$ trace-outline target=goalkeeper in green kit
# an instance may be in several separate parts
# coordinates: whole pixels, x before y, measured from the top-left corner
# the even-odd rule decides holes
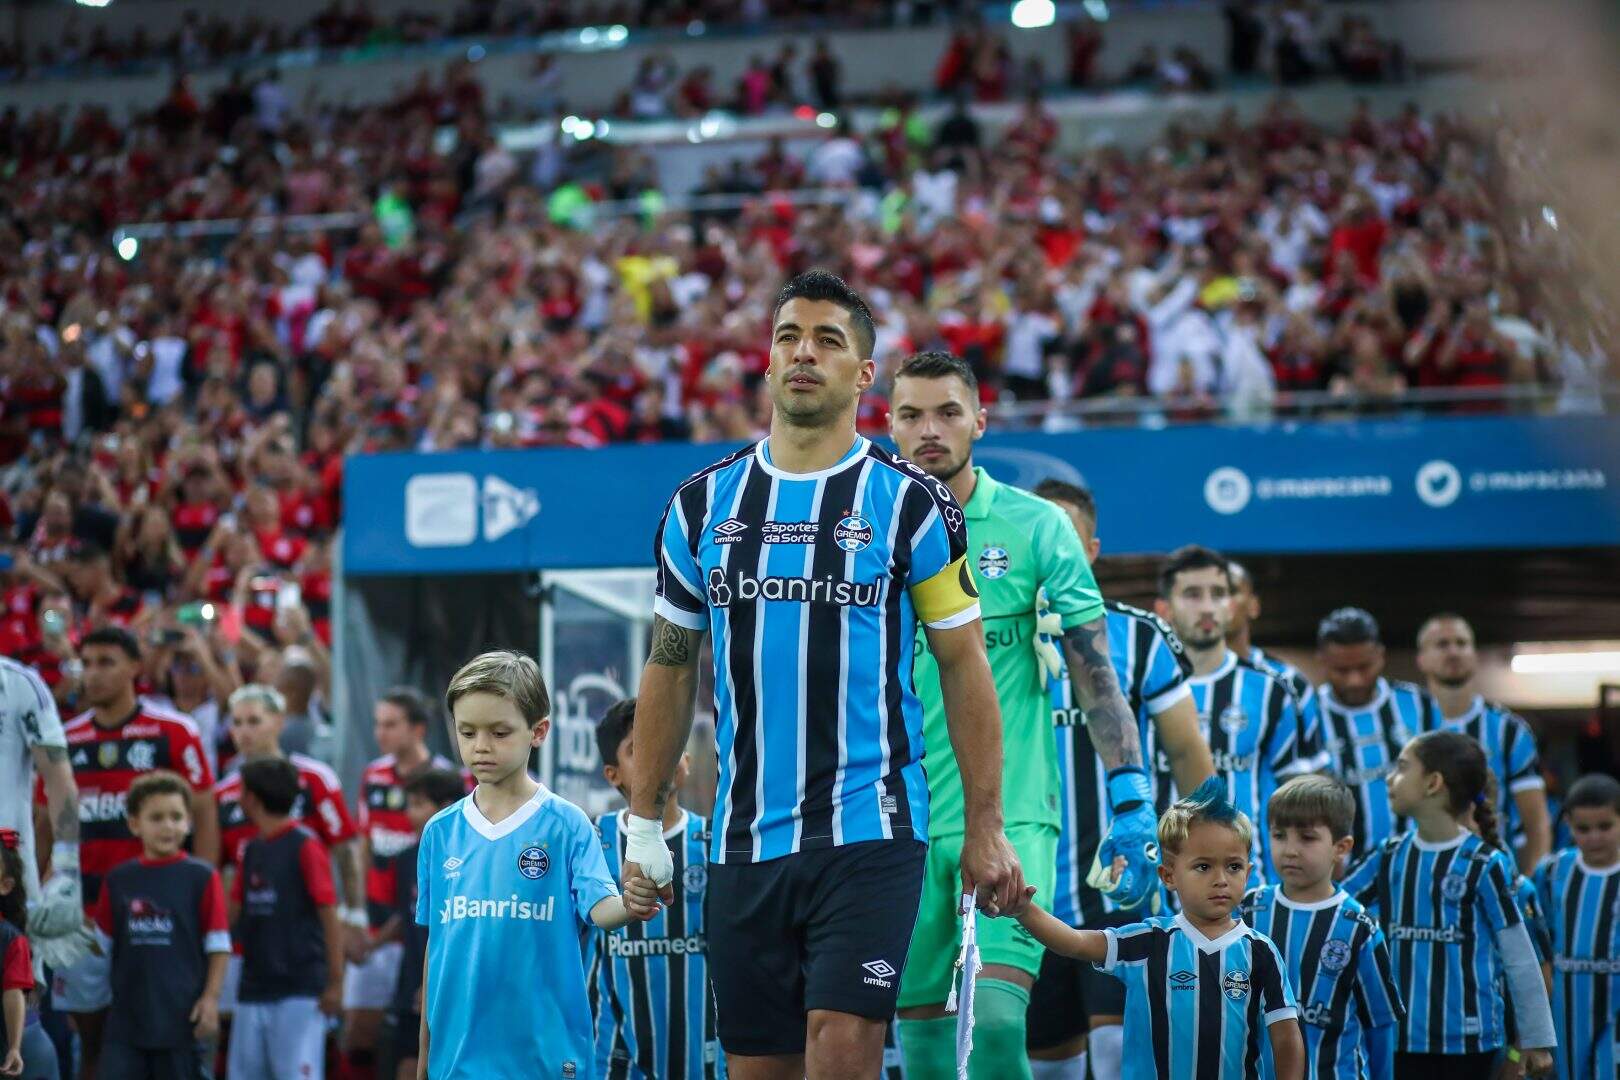
[[[1060,785],[1047,674],[1065,660],[1097,750],[1107,768],[1113,821],[1100,847],[1091,882],[1126,909],[1141,903],[1156,883],[1155,816],[1136,725],[1110,662],[1103,602],[1078,536],[1063,510],[1029,492],[997,481],[972,463],[972,447],[987,424],[972,368],[947,352],[923,352],[908,359],[896,373],[890,401],[890,431],[902,456],[951,489],[968,522],[968,565],[976,575],[987,647],[1003,721],[1003,825],[1039,903],[1053,894],[1060,818]],[[948,1080],[956,1075],[955,1018],[946,1013],[960,937],[960,855],[965,819],[963,788],[948,736],[936,665],[919,634],[914,671],[915,688],[924,706],[925,759],[930,797],[930,837],[923,893],[899,993],[900,1039],[908,1080]],[[977,941],[984,966],[976,983],[970,1080],[1029,1078],[1024,1017],[1042,956],[1041,946],[1012,919],[980,919]],[[1037,620],[1062,644],[1062,654],[1039,647]]]

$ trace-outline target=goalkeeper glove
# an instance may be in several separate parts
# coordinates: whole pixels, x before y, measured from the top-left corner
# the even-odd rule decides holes
[[[53,970],[60,971],[73,966],[92,952],[99,952],[96,935],[89,927],[82,923],[82,912],[79,925],[65,934],[39,937],[31,925],[29,937],[32,950],[42,963]]]
[[[1060,681],[1066,669],[1060,645],[1063,632],[1061,616],[1050,609],[1049,601],[1043,588],[1038,594],[1037,605],[1036,632],[1033,638],[1033,648],[1044,682]]]
[[[1158,881],[1156,870],[1159,860],[1156,836],[1157,820],[1153,807],[1151,786],[1146,770],[1139,766],[1124,766],[1108,773],[1108,791],[1112,820],[1098,850],[1088,883],[1112,899],[1117,906],[1126,910],[1134,909],[1156,896]],[[1113,874],[1115,859],[1124,859],[1117,879]]]
[[[83,898],[78,847],[77,843],[59,842],[53,846],[51,862],[52,874],[42,885],[40,899],[29,912],[29,931],[46,938],[57,937],[67,934],[84,923]]]
[[[640,817],[632,814],[627,816],[625,861],[638,865],[646,876],[661,890],[670,885],[673,877],[673,858],[664,839],[662,826],[659,821]]]

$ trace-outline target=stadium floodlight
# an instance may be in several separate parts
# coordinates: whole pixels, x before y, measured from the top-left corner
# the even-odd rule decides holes
[[[1594,650],[1585,651],[1536,652],[1516,653],[1511,659],[1511,670],[1516,674],[1536,675],[1557,674],[1592,674],[1620,672],[1620,650]]]
[[[1011,11],[1011,21],[1014,26],[1021,29],[1030,29],[1046,27],[1054,23],[1056,16],[1054,0],[1018,0],[1013,5]]]
[[[108,6],[112,0],[75,0],[81,6],[100,8]]]
[[[139,242],[134,236],[124,235],[116,242],[116,251],[120,258],[126,261],[132,261],[137,255],[139,248]]]
[[[608,43],[614,45],[619,45],[626,41],[628,34],[627,27],[621,24],[615,24],[608,27],[605,33],[605,36]]]
[[[596,27],[588,26],[581,29],[578,34],[578,39],[580,44],[586,46],[593,46],[597,44],[601,37],[601,31]]]

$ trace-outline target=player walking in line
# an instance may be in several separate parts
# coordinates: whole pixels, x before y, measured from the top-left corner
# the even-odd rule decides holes
[[[1511,711],[1484,699],[1475,688],[1478,665],[1474,633],[1468,622],[1459,615],[1444,613],[1431,616],[1419,630],[1417,664],[1426,677],[1427,687],[1441,707],[1446,728],[1461,731],[1476,739],[1486,751],[1491,771],[1498,779],[1495,803],[1502,834],[1522,873],[1530,874],[1551,849],[1551,825],[1535,739],[1527,723]]]
[[[1193,672],[1179,638],[1159,615],[1105,599],[1111,663],[1138,726],[1138,736],[1146,757],[1162,751],[1179,790],[1193,791],[1214,772],[1187,677]],[[1088,1066],[1093,1080],[1119,1080],[1123,1060],[1125,987],[1090,964],[1047,950],[1031,995],[1026,1034],[1033,1080],[1086,1080]],[[1075,699],[1066,666],[1059,665],[1054,702],[1059,768],[1063,786],[1055,890],[1046,901],[1054,917],[1077,928],[1098,930],[1126,925],[1138,918],[1086,880],[1111,815],[1107,793],[1107,771],[1092,742],[1084,711]],[[1092,564],[1101,550],[1095,501],[1088,489],[1050,478],[1037,485],[1035,493],[1057,504],[1069,517]]]
[[[1251,633],[1253,624],[1261,615],[1261,601],[1254,588],[1252,577],[1244,565],[1235,560],[1229,560],[1228,568],[1231,585],[1231,619],[1227,631],[1227,643],[1234,653],[1254,666],[1279,675],[1295,695],[1307,737],[1314,743],[1319,742],[1316,691],[1308,677],[1295,666],[1252,643]]]
[[[962,511],[947,486],[856,434],[858,397],[872,384],[874,327],[865,302],[833,274],[811,270],[786,284],[774,309],[768,385],[774,403],[771,434],[684,481],[669,502],[654,543],[658,572],[651,654],[643,675],[634,727],[624,881],[648,877],[672,900],[672,858],[663,836],[662,816],[690,729],[701,635],[711,633],[719,768],[705,912],[719,1035],[732,1076],[752,1079],[877,1075],[921,892],[929,821],[921,707],[910,683],[917,622],[923,623],[940,670],[951,740],[962,773],[965,818],[960,865],[962,885],[989,912],[1015,912],[1023,902],[1023,871],[1002,829],[1001,722],[985,648]]]

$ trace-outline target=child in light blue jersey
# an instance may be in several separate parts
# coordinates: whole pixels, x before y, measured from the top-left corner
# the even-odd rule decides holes
[[[493,1080],[534,1076],[587,1080],[595,1075],[592,1026],[580,939],[592,926],[609,931],[656,913],[656,896],[647,882],[632,881],[622,899],[607,867],[596,831],[583,811],[553,795],[526,772],[530,751],[541,745],[549,729],[549,699],[536,663],[526,655],[497,651],[470,660],[452,679],[445,695],[461,757],[479,783],[473,793],[432,817],[422,832],[418,853],[416,922],[429,927],[418,1064],[418,1080]]]
[[[1268,807],[1271,852],[1280,883],[1254,889],[1244,898],[1243,919],[1275,942],[1282,955],[1299,1004],[1306,1051],[1307,1080],[1390,1080],[1393,1074],[1395,1046],[1402,1005],[1393,980],[1390,955],[1381,929],[1356,900],[1338,888],[1333,876],[1352,847],[1356,807],[1351,789],[1335,778],[1314,774],[1291,778],[1271,796]]]
[[[1396,983],[1406,1007],[1395,1059],[1395,1080],[1474,1080],[1495,1074],[1508,1045],[1503,992],[1514,1011],[1525,1072],[1533,1076],[1551,1070],[1555,1038],[1546,989],[1523,914],[1513,894],[1514,863],[1500,848],[1494,809],[1486,795],[1487,759],[1478,741],[1460,732],[1441,730],[1418,736],[1404,746],[1387,783],[1391,812],[1414,823],[1409,831],[1381,842],[1345,879],[1342,887],[1376,914],[1388,935]],[[1476,836],[1464,824],[1471,811],[1480,833]]]
[[[1305,1055],[1295,1001],[1281,956],[1271,940],[1234,917],[1248,877],[1253,825],[1227,800],[1225,783],[1216,776],[1170,807],[1159,821],[1160,878],[1178,898],[1181,912],[1102,931],[1072,929],[1032,903],[1018,919],[1047,949],[1095,964],[1126,984],[1124,1080],[1271,1080],[1304,1080]]]

